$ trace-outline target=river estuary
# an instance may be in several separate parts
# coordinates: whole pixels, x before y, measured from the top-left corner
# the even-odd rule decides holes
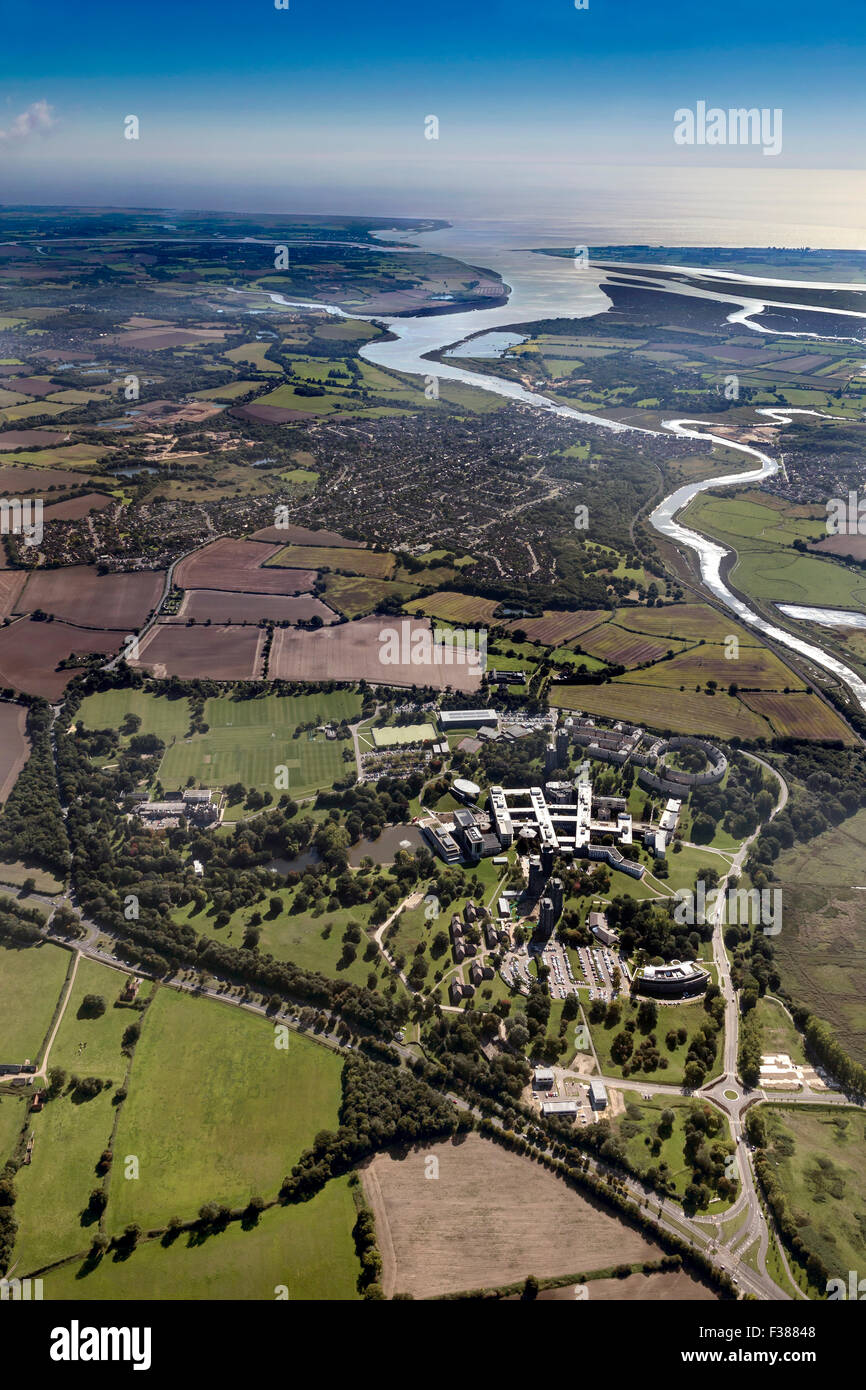
[[[385,231],[381,235],[391,241],[402,240],[498,273],[510,290],[506,305],[440,315],[376,318],[386,324],[393,338],[365,345],[360,356],[377,366],[412,374],[459,381],[546,412],[617,432],[653,433],[562,405],[513,381],[462,367],[452,356],[442,363],[430,357],[455,348],[470,336],[548,318],[585,318],[611,307],[602,287],[605,272],[576,259],[538,255],[528,248],[557,247],[568,243],[561,230],[552,234],[530,223],[504,229],[494,222],[452,226],[418,236]],[[729,588],[722,576],[729,550],[683,525],[675,519],[699,493],[708,489],[760,482],[779,470],[779,461],[756,448],[713,434],[711,424],[699,420],[673,419],[662,423],[672,434],[737,450],[758,464],[732,476],[712,477],[678,488],[657,506],[649,519],[659,533],[696,553],[704,586],[741,621],[824,670],[846,686],[866,714],[866,683],[852,670],[820,648],[765,620]],[[761,332],[749,319],[760,303],[747,290],[749,279],[727,272],[718,297],[731,304],[728,320]],[[792,415],[805,412],[788,410],[756,410],[780,424],[789,423]],[[716,298],[709,292],[671,281],[666,284],[677,293]],[[345,316],[335,305],[307,304],[338,315]],[[298,303],[273,294],[273,301],[298,308]],[[792,286],[801,283],[790,280],[778,283]],[[736,293],[740,282],[746,293]],[[761,308],[775,301],[762,300]]]

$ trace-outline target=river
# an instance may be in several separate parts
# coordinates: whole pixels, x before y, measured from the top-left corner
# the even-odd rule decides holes
[[[360,350],[364,360],[387,369],[461,382],[553,414],[617,432],[658,433],[644,430],[562,405],[515,382],[462,367],[452,358],[445,362],[431,360],[431,355],[451,349],[473,335],[548,318],[584,318],[607,310],[611,304],[602,287],[607,271],[584,263],[582,255],[569,258],[540,255],[529,249],[567,245],[562,228],[546,229],[529,222],[504,227],[494,223],[466,223],[418,235],[383,230],[381,237],[415,243],[499,274],[509,288],[508,304],[449,314],[401,317],[375,316],[390,330],[391,340],[368,343]],[[730,550],[679,523],[675,518],[697,495],[708,489],[760,482],[779,470],[779,462],[759,449],[713,434],[711,424],[698,420],[667,420],[662,425],[674,435],[737,450],[760,465],[738,474],[710,478],[683,486],[672,493],[651,513],[651,523],[659,533],[697,553],[702,583],[740,621],[821,668],[845,685],[866,714],[866,684],[854,671],[818,647],[765,620],[729,588],[721,574]],[[672,267],[659,267],[659,285],[678,293],[731,302],[737,306],[726,318],[751,330],[762,331],[748,316],[775,302],[733,292],[736,284],[754,285],[754,280],[727,270],[718,294],[663,278]],[[344,317],[348,316],[335,305],[303,304],[272,293],[273,301],[292,307],[320,308]],[[780,424],[789,423],[791,415],[815,411],[757,410]],[[788,280],[773,282],[789,287],[815,288],[810,282]],[[810,339],[814,334],[786,334]]]

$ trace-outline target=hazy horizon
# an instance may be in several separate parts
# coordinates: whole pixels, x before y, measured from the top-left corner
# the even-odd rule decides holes
[[[271,1],[242,11],[222,0],[202,7],[152,0],[145,15],[119,12],[108,0],[86,0],[72,11],[57,0],[42,5],[38,51],[25,11],[7,16],[0,67],[0,195],[4,204],[123,206],[511,220],[531,208],[535,218],[574,220],[576,243],[600,239],[866,247],[866,198],[858,133],[866,117],[862,68],[866,15],[853,0],[823,10],[799,0],[771,0],[757,10],[746,0],[731,0],[721,17],[674,0],[661,7],[590,0],[589,9],[576,10],[571,0],[492,0],[474,7],[443,0],[432,15],[387,1],[371,10],[339,0],[325,11],[300,0],[279,11]],[[760,144],[677,145],[674,113],[702,102],[722,111],[745,108],[780,112],[780,150],[768,155]],[[129,116],[138,118],[138,139],[124,138]]]

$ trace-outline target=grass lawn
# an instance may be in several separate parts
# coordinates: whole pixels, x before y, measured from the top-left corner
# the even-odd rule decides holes
[[[292,1033],[287,1051],[275,1048],[273,1026],[232,1007],[160,989],[149,1011],[135,1058],[129,1095],[121,1116],[116,1147],[117,1155],[136,1154],[140,1161],[140,1179],[125,1181],[119,1164],[112,1176],[107,1225],[114,1232],[134,1220],[145,1226],[166,1223],[173,1214],[189,1219],[206,1200],[240,1206],[252,1195],[274,1196],[285,1173],[321,1128],[336,1128],[340,1093],[341,1059],[313,1043]]]
[[[691,1037],[709,1018],[700,999],[691,1004],[659,1004],[657,1024],[653,1030],[656,1036],[660,1058],[667,1059],[668,1065],[653,1072],[632,1072],[632,1079],[646,1080],[649,1090],[652,1078],[665,1084],[681,1085]],[[620,1023],[610,1028],[603,1023],[590,1025],[591,1036],[597,1053],[602,1075],[622,1076],[622,1067],[611,1059],[610,1050],[613,1039],[622,1031],[626,1022],[631,1018],[637,1019],[638,1007],[624,999]],[[670,1029],[678,1030],[681,1026],[686,1028],[688,1037],[685,1042],[669,1049],[665,1040]],[[636,1027],[634,1035],[635,1052],[646,1039]],[[710,1067],[708,1076],[714,1075],[714,1067]],[[717,1047],[717,1063],[721,1047]]]
[[[48,871],[37,867],[30,867],[20,861],[0,862],[0,883],[21,886],[28,878],[33,880],[37,892],[45,894],[56,894],[62,890],[63,884],[55,875]]]
[[[47,943],[18,949],[0,945],[0,1061],[23,1062],[27,1057],[36,1062],[53,1018],[71,959],[69,952]]]
[[[109,1145],[115,1114],[111,1091],[105,1091],[90,1100],[75,1104],[67,1094],[49,1102],[41,1112],[32,1116],[34,1143],[32,1164],[18,1170],[15,1180],[18,1196],[14,1214],[20,1226],[12,1260],[20,1259],[19,1275],[24,1276],[45,1264],[89,1248],[94,1228],[81,1223],[90,1193],[100,1180],[94,1168],[103,1150]]]
[[[234,946],[240,945],[250,916],[257,910],[262,913],[260,951],[272,953],[278,960],[289,960],[306,969],[320,972],[333,979],[345,979],[363,987],[370,972],[377,971],[384,980],[395,978],[389,968],[382,969],[384,963],[378,950],[371,960],[364,959],[368,944],[366,936],[370,905],[361,904],[348,908],[307,910],[293,914],[288,910],[297,890],[276,887],[267,896],[279,896],[286,909],[276,917],[270,916],[267,902],[237,910],[225,928],[217,929],[212,918],[203,913],[190,915],[187,908],[174,915],[176,921],[192,923],[198,930]],[[362,939],[356,948],[356,958],[348,965],[339,965],[343,954],[343,934],[350,921],[356,921],[362,929]]]
[[[275,791],[276,767],[288,768],[288,791],[295,796],[308,795],[322,787],[330,787],[346,768],[342,755],[346,742],[304,732],[293,738],[296,725],[314,720],[318,723],[357,717],[361,707],[361,697],[346,690],[328,694],[285,697],[271,696],[241,702],[222,697],[206,701],[205,718],[210,731],[179,742],[167,749],[158,773],[164,787],[184,786],[190,776],[203,785],[222,788],[238,781],[248,788]]]
[[[358,1298],[356,1284],[359,1268],[352,1235],[356,1212],[347,1176],[331,1182],[309,1202],[266,1210],[255,1227],[245,1231],[238,1221],[200,1243],[185,1232],[168,1249],[156,1240],[141,1244],[130,1258],[121,1261],[107,1256],[88,1274],[81,1276],[82,1267],[75,1262],[53,1273],[45,1280],[45,1299],[74,1300],[178,1299],[191,1301],[274,1300],[277,1286],[286,1286],[290,1301],[347,1301]]]
[[[789,1055],[796,1064],[807,1065],[803,1039],[781,1004],[773,998],[766,996],[759,999],[756,1008],[756,1014],[761,1026],[762,1034],[762,1053],[767,1054],[777,1054],[781,1053]]]
[[[612,1128],[624,1143],[629,1163],[641,1174],[653,1166],[660,1168],[665,1164],[680,1199],[692,1178],[692,1170],[687,1164],[684,1156],[685,1122],[692,1108],[700,1103],[695,1100],[666,1095],[656,1095],[650,1101],[626,1092],[626,1112],[613,1121]],[[662,1112],[667,1109],[674,1113],[675,1118],[669,1136],[662,1138],[659,1134],[660,1146],[657,1155],[651,1152],[652,1141],[657,1137]],[[719,1142],[727,1145],[731,1153],[734,1149],[727,1121],[723,1121],[723,1128],[710,1145]],[[717,1214],[726,1209],[730,1202],[726,1200],[714,1202],[707,1210]]]
[[[134,714],[141,720],[140,733],[154,734],[163,740],[167,745],[175,739],[182,739],[186,734],[190,721],[190,708],[186,697],[174,699],[138,690],[117,689],[89,695],[81,703],[74,721],[89,729],[119,728],[127,714]]]
[[[82,958],[60,1028],[51,1051],[50,1063],[82,1076],[94,1075],[121,1083],[129,1061],[121,1052],[121,1039],[127,1027],[142,1020],[142,1014],[136,1009],[112,1007],[129,977],[100,963]],[[83,998],[89,994],[101,995],[106,1001],[106,1012],[98,1018],[78,1017]],[[145,984],[142,988],[144,998],[150,986]]]

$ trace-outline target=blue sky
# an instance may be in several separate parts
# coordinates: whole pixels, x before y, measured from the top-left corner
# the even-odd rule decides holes
[[[771,185],[783,169],[861,169],[866,110],[866,8],[861,1],[735,0],[712,6],[697,0],[590,0],[586,11],[567,0],[293,0],[284,12],[268,0],[150,0],[134,6],[113,0],[40,0],[39,6],[7,5],[0,59],[0,197],[3,201],[188,204],[281,211],[289,208],[423,214],[521,212],[528,198],[558,208],[589,183],[626,186],[632,166],[670,168],[672,186],[701,167],[724,188],[733,170],[761,171]],[[710,106],[782,108],[784,121],[783,153],[772,159],[751,147],[686,148],[673,144],[673,112],[701,100]],[[50,116],[10,136],[17,118],[46,103]],[[140,141],[123,140],[123,118],[132,113],[141,119]],[[439,118],[439,140],[424,140],[424,117]]]

